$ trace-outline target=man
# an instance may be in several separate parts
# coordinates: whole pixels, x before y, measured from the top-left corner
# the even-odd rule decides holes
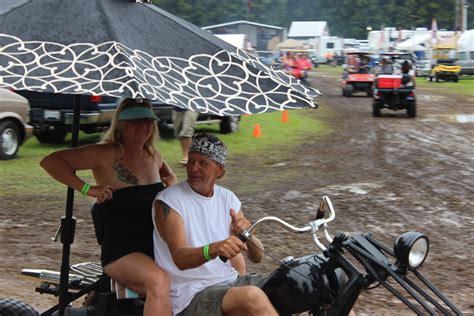
[[[181,164],[186,164],[188,159],[188,151],[194,132],[195,125],[199,115],[199,113],[194,111],[181,108],[174,106],[172,116],[173,122],[174,136],[180,140],[182,151],[182,159],[178,161]]]
[[[385,57],[380,61],[379,68],[377,72],[379,74],[393,74],[394,68],[393,70],[393,65],[391,59]]]
[[[194,136],[190,148],[186,167],[188,179],[173,187],[168,188],[158,195],[154,204],[153,215],[155,223],[154,241],[155,259],[156,263],[167,272],[171,280],[171,297],[173,313],[180,316],[195,315],[278,315],[265,293],[257,285],[263,281],[263,277],[247,276],[239,277],[237,271],[233,269],[230,262],[225,262],[219,257],[224,257],[234,261],[244,250],[252,262],[260,262],[262,257],[262,243],[254,236],[245,244],[236,236],[251,225],[240,210],[241,204],[235,194],[228,190],[215,184],[224,174],[227,151],[224,145],[216,136],[206,133],[199,133]]]

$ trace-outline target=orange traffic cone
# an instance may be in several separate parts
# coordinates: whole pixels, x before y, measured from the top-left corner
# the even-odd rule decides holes
[[[257,138],[261,137],[262,133],[261,134],[261,129],[260,124],[256,123],[253,132],[253,137]]]
[[[282,116],[281,121],[285,123],[287,123],[289,119],[288,112],[288,110],[284,110],[283,112],[282,110]]]

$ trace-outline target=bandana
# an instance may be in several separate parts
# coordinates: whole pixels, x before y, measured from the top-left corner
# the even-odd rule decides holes
[[[194,135],[192,143],[190,147],[189,152],[195,152],[199,153],[216,162],[224,166],[227,154],[227,150],[225,146],[220,139],[215,136],[211,134],[205,133],[198,133]]]

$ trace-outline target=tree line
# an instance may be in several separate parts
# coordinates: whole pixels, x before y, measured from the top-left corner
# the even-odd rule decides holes
[[[438,29],[455,30],[455,0],[153,0],[154,3],[163,9],[201,27],[211,25],[239,20],[244,20],[289,28],[292,21],[327,21],[329,26],[330,34],[334,36],[363,39],[367,37],[367,28],[370,27],[375,30],[388,26],[406,29],[412,29],[419,27],[431,28],[432,17],[436,18]],[[468,29],[474,28],[474,10],[470,9],[468,13]]]

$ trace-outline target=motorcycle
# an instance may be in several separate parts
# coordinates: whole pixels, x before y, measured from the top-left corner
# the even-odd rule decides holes
[[[271,222],[281,225],[284,229],[297,234],[310,233],[316,246],[322,252],[307,255],[300,258],[288,257],[279,262],[279,266],[267,276],[261,287],[281,316],[308,312],[318,316],[348,315],[353,308],[362,292],[369,291],[380,284],[418,315],[462,315],[461,311],[421,274],[419,269],[423,264],[429,252],[429,239],[425,235],[418,232],[407,232],[400,235],[395,241],[392,249],[379,242],[370,233],[349,235],[338,233],[333,237],[328,230],[328,224],[336,218],[334,207],[329,197],[323,195],[314,220],[301,227],[296,227],[277,217],[271,216],[261,218],[239,236],[243,241],[251,242],[250,237],[253,231],[261,224]],[[143,315],[143,299],[129,293],[130,299],[117,299],[118,294],[111,292],[108,279],[103,273],[99,263],[81,263],[72,266],[69,278],[69,291],[69,304],[86,294],[84,305],[80,307],[67,306],[65,314],[70,316],[129,315]],[[60,273],[56,271],[24,269],[21,274],[41,279],[43,284],[35,289],[41,293],[58,295],[59,288]],[[41,315],[57,315],[58,304]],[[2,312],[2,305],[0,302],[0,315],[10,315]],[[29,306],[20,302],[15,302],[24,308]],[[399,284],[398,288],[394,286],[394,282]],[[33,310],[30,314],[20,315],[35,315]]]

